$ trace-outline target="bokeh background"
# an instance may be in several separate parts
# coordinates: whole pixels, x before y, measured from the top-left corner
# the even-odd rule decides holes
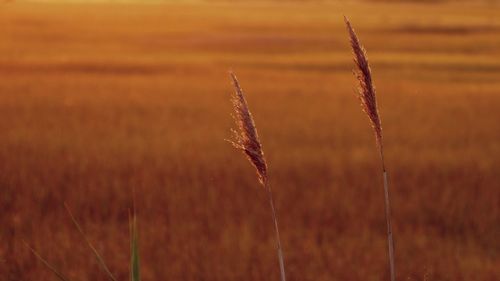
[[[342,16],[348,15],[368,52],[378,93],[392,194],[398,280],[500,280],[500,6],[496,1],[442,2],[332,2],[174,1],[153,3],[87,3],[10,1],[0,4],[0,275],[2,280],[54,280],[52,275],[25,247],[23,239],[73,280],[107,280],[62,206],[67,203],[118,279],[128,280],[129,245],[128,218],[135,187],[143,280],[279,280],[279,270],[274,246],[272,222],[265,193],[246,159],[226,142],[232,125],[228,69],[235,70],[245,91],[263,142],[278,210],[289,280],[388,280],[383,195],[380,165],[371,128],[356,99],[352,58]]]

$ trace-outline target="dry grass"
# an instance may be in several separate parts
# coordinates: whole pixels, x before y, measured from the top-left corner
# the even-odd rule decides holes
[[[277,217],[272,190],[269,184],[267,174],[267,165],[252,115],[249,109],[241,87],[235,74],[231,73],[232,82],[235,88],[235,94],[233,97],[233,105],[235,113],[234,119],[239,130],[237,131],[233,130],[234,136],[234,141],[230,141],[236,148],[242,150],[254,167],[256,168],[259,180],[262,186],[266,189],[271,210],[275,233],[280,272],[281,281],[285,281],[286,277],[284,260],[280,237]]]
[[[368,116],[374,130],[377,146],[379,153],[382,166],[384,188],[385,208],[385,213],[387,228],[388,251],[389,265],[391,281],[395,281],[396,279],[394,248],[394,243],[391,220],[392,219],[391,210],[390,198],[387,175],[384,158],[383,139],[381,121],[378,110],[375,87],[373,83],[371,71],[367,58],[365,50],[361,44],[352,26],[347,17],[344,17],[348,32],[356,66],[355,74],[360,85],[358,91],[358,95],[363,110]]]
[[[269,174],[277,206],[289,280],[388,280],[382,194],[373,184],[381,179],[373,138],[353,96],[352,61],[341,14],[349,15],[369,52],[383,116],[386,159],[391,172],[394,229],[399,280],[470,280],[497,280],[499,269],[500,174],[499,85],[500,56],[499,11],[483,5],[327,5],[305,4],[275,5],[246,4],[138,6],[23,5],[14,3],[0,8],[0,207],[0,273],[9,280],[51,280],[52,276],[21,243],[24,239],[72,280],[107,280],[62,207],[65,200],[118,281],[128,279],[129,254],[128,211],[131,205],[131,189],[136,186],[139,217],[142,280],[279,280],[273,236],[265,193],[257,190],[253,168],[223,140],[228,137],[231,86],[227,82],[227,70],[232,67],[243,81],[271,170]],[[432,32],[434,26],[444,30],[464,28],[471,31],[464,34]]]

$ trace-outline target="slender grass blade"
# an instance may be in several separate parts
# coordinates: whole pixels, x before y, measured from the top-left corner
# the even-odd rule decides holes
[[[69,215],[75,226],[78,230],[93,253],[96,259],[103,270],[108,276],[112,281],[117,281],[113,274],[111,272],[108,267],[105,263],[104,260],[97,250],[93,245],[85,234],[83,230],[70,210],[67,204],[64,204],[67,211]]]
[[[52,265],[37,252],[30,246],[25,242],[24,242],[27,248],[32,252],[34,256],[40,260],[57,278],[62,281],[69,281],[69,279],[65,276]]]

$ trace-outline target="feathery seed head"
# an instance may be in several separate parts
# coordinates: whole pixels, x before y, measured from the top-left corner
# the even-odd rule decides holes
[[[254,121],[250,112],[241,87],[234,73],[230,73],[235,90],[235,93],[232,99],[233,107],[235,112],[233,116],[237,127],[237,130],[232,129],[233,136],[233,140],[230,140],[233,146],[240,150],[244,153],[255,168],[256,168],[259,180],[262,185],[265,185],[267,180],[267,165],[264,156],[261,143],[260,143]]]
[[[358,88],[358,96],[360,100],[363,111],[368,115],[375,133],[377,143],[378,147],[382,145],[382,129],[376,99],[376,94],[375,87],[372,81],[371,70],[367,59],[365,50],[361,44],[348,19],[344,16],[345,21],[350,38],[350,41],[354,56],[354,61],[357,67],[354,73],[360,84]]]

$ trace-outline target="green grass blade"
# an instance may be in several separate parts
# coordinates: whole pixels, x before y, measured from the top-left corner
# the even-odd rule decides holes
[[[59,280],[64,281],[68,281],[70,280],[66,277],[60,272],[52,265],[46,260],[37,252],[25,242],[24,242],[26,246],[33,254],[36,257],[52,272],[54,273],[54,274]]]
[[[68,204],[64,204],[66,209],[74,224],[82,236],[89,247],[92,251],[96,259],[103,270],[108,276],[112,281],[117,281],[105,263],[102,257],[98,252],[96,248],[93,245],[85,234],[82,228],[79,224],[67,205]]]
[[[140,266],[139,253],[138,244],[137,223],[136,214],[134,213],[130,223],[130,227],[131,247],[131,254],[130,275],[131,281],[140,281]]]

